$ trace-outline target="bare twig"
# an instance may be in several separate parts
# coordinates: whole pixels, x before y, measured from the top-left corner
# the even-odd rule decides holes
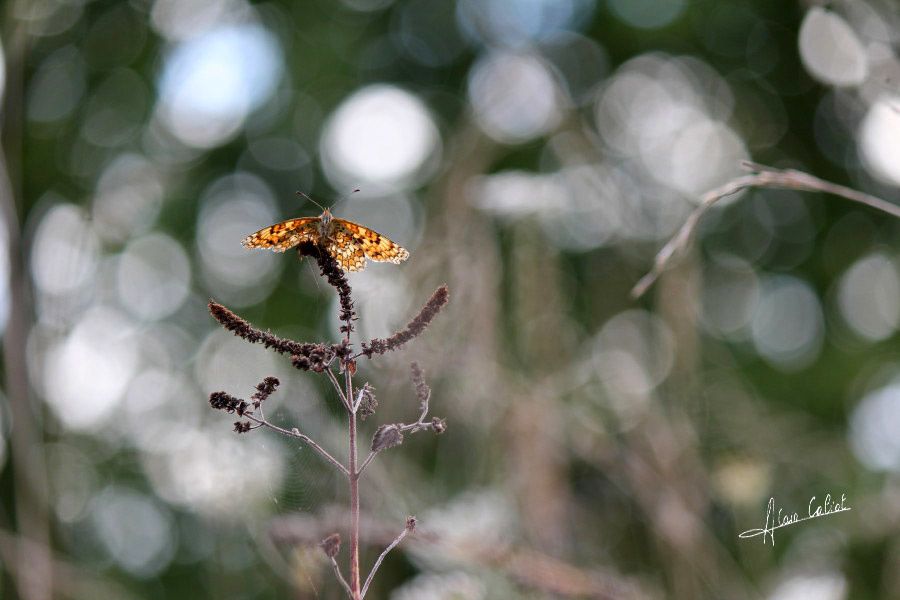
[[[420,414],[416,422],[409,424],[400,423],[383,427],[379,429],[390,428],[394,429],[398,437],[396,443],[375,446],[373,439],[373,446],[370,452],[359,468],[356,474],[361,474],[364,470],[381,451],[402,443],[404,433],[414,433],[418,431],[431,429],[436,433],[442,433],[445,429],[446,425],[444,420],[436,417],[428,421],[424,420],[428,417],[431,389],[425,384],[423,373],[416,362],[411,365],[413,382],[415,386],[420,405]],[[357,405],[362,399],[361,392]]]
[[[900,219],[900,207],[877,197],[837,184],[824,180],[804,172],[792,169],[776,169],[744,160],[743,166],[753,172],[732,180],[721,186],[704,194],[699,205],[693,210],[675,236],[668,241],[655,257],[652,269],[638,281],[631,291],[631,297],[635,299],[640,298],[667,268],[672,260],[689,246],[693,234],[700,219],[707,210],[721,199],[748,188],[774,188],[813,192],[820,192],[838,196],[875,209]]]
[[[296,428],[288,430],[275,425],[263,419],[256,417],[252,414],[245,412],[242,416],[254,422],[259,426],[264,426],[289,437],[300,439],[317,452],[346,476],[349,476],[350,471],[341,463],[311,438],[303,434]]]
[[[329,557],[335,573],[336,577],[341,585],[347,593],[350,598],[353,599],[353,594],[349,585],[343,576],[337,563],[335,557]]]
[[[399,544],[410,533],[415,530],[416,524],[416,517],[409,516],[405,528],[385,549],[380,555],[374,564],[363,586],[360,598],[364,598],[371,582],[375,574],[380,567],[387,554]]]
[[[361,474],[378,453],[378,452],[374,451],[370,451],[370,452],[366,458],[361,464],[358,470],[359,473]]]
[[[339,381],[337,379],[333,372],[330,368],[326,368],[325,372],[328,376],[338,394],[341,401],[345,408],[349,411],[352,409]]]
[[[402,424],[399,426],[401,433],[414,433],[421,430],[435,429],[435,422],[433,421],[425,422],[424,420],[420,420],[411,424]],[[424,419],[425,415],[423,414],[419,419]]]
[[[429,411],[429,403],[431,395],[431,388],[425,383],[423,371],[416,361],[410,364],[411,370],[411,379],[416,391],[416,395],[419,402],[420,410],[420,414],[416,422],[411,424],[398,424],[400,433],[414,433],[420,430],[432,429],[437,433],[442,433],[445,428],[445,423],[442,419],[434,418],[428,422],[425,421]]]
[[[399,424],[396,426],[398,431],[402,433],[414,433],[418,431],[431,429],[438,433],[443,431],[445,424],[445,420],[435,418],[428,422],[421,420],[411,424]],[[375,456],[388,447],[375,450],[371,450],[358,469],[360,475],[364,470],[375,457]],[[420,419],[424,419],[424,413]]]
[[[353,403],[352,408],[352,412],[357,413],[362,402],[366,392],[366,387],[361,387],[363,388],[359,388],[357,396]]]

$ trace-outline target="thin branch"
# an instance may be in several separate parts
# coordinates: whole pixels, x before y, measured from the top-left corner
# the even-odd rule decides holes
[[[316,442],[295,428],[288,430],[275,425],[263,419],[258,418],[246,411],[242,416],[258,424],[258,426],[264,426],[289,437],[300,439],[317,452],[346,476],[349,476],[349,470]]]
[[[352,600],[353,596],[349,585],[343,576],[337,563],[334,557],[329,557],[335,573],[336,577],[348,595]]]
[[[402,443],[402,433],[415,433],[419,431],[431,429],[437,433],[441,433],[446,429],[446,424],[445,420],[436,417],[429,421],[425,421],[427,411],[427,407],[417,421],[410,424],[405,424],[401,423],[389,426],[394,428],[401,434],[399,442],[376,450],[371,450],[366,459],[362,462],[357,471],[357,475],[361,474],[364,470],[380,452],[388,448]]]
[[[344,407],[349,411],[351,410],[351,407],[339,381],[337,379],[333,372],[329,367],[325,371],[333,385],[339,396]]]
[[[352,412],[357,413],[362,403],[364,397],[367,391],[365,386],[361,388],[360,387],[357,396],[353,404],[352,408]]]
[[[403,433],[414,433],[420,430],[432,428],[434,427],[434,422],[425,422],[429,409],[427,399],[423,404],[422,411],[417,421],[411,424],[400,424],[400,431]]]
[[[433,422],[426,422],[421,420],[411,424],[401,424],[400,429],[401,433],[414,433],[423,430],[432,429],[434,426]]]
[[[414,433],[422,430],[433,429],[436,431],[443,431],[444,421],[440,419],[436,419],[429,422],[424,422],[425,414],[423,413],[417,422],[410,424],[398,423],[400,424],[382,426],[376,434],[376,439],[381,429],[393,429],[393,434],[397,438],[392,442],[380,447],[374,447],[371,449],[369,454],[359,467],[356,475],[360,475],[373,459],[378,454],[384,450],[402,444],[403,438],[403,433]],[[373,446],[377,442],[373,441]]]
[[[370,452],[357,471],[357,475],[361,474],[378,453],[389,448],[402,444],[404,433],[412,433],[430,429],[439,434],[445,430],[446,424],[444,420],[436,417],[426,421],[428,415],[431,390],[424,380],[424,374],[418,363],[414,362],[411,365],[411,378],[416,390],[416,396],[419,401],[420,411],[419,417],[414,423],[408,424],[401,423],[381,426],[376,432]],[[379,434],[389,434],[391,438],[383,437],[379,438]],[[363,397],[360,393],[360,402]]]
[[[707,210],[721,199],[748,188],[772,188],[825,193],[838,196],[900,218],[900,206],[893,204],[882,199],[847,187],[824,180],[804,172],[792,169],[777,169],[744,160],[743,167],[754,172],[729,181],[723,185],[704,194],[700,203],[688,217],[676,235],[667,242],[655,257],[652,269],[638,281],[631,291],[631,298],[639,299],[668,267],[671,261],[688,247],[698,223]]]
[[[372,569],[367,577],[360,596],[361,599],[365,597],[370,584],[375,574],[380,567],[387,554],[399,544],[410,533],[415,530],[416,522],[415,517],[408,517],[406,525],[404,529],[385,549],[380,555],[374,564]]]
[[[358,474],[361,474],[368,465],[374,458],[379,452],[374,451],[370,451],[369,455],[365,459],[360,466],[358,470]]]

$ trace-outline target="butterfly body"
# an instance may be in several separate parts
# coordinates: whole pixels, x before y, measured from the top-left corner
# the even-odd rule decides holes
[[[350,221],[333,217],[330,210],[326,209],[319,217],[304,217],[287,220],[262,229],[244,239],[241,244],[249,248],[266,248],[278,252],[283,252],[303,242],[310,242],[314,243],[329,253],[343,270],[352,272],[364,270],[367,258],[377,262],[390,262],[398,264],[409,257],[408,251],[384,236],[366,227]]]

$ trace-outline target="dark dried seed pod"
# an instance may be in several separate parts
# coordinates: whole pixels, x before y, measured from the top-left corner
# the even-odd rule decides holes
[[[319,545],[328,558],[335,558],[340,550],[341,538],[339,533],[333,533],[322,540]]]
[[[378,406],[378,402],[374,394],[374,388],[367,383],[366,383],[361,390],[362,398],[358,409],[358,413],[362,420],[365,420],[366,418],[374,413]]]
[[[387,424],[379,427],[373,436],[371,448],[372,452],[379,452],[402,444],[404,437],[399,426],[395,424]]]

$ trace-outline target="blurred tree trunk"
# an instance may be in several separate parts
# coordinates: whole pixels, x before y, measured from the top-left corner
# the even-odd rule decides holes
[[[21,177],[24,116],[24,66],[28,43],[26,24],[16,22],[15,15],[20,3],[9,3],[6,8],[3,31],[6,83],[2,101],[2,130],[0,134],[0,199],[6,231],[9,266],[9,314],[3,338],[4,389],[9,399],[11,419],[11,464],[14,484],[13,497],[16,526],[20,539],[17,561],[7,566],[15,580],[19,597],[25,600],[49,600],[52,596],[53,582],[48,513],[48,495],[45,465],[41,406],[31,393],[27,375],[26,346],[30,327],[33,321],[32,300],[25,262],[21,226],[25,213]]]

